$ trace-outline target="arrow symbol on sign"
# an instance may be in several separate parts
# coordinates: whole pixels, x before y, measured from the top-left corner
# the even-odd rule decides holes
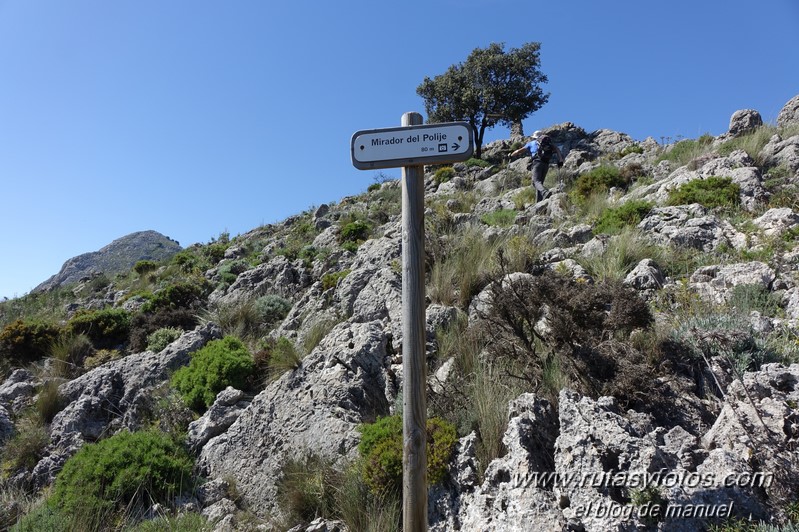
[[[457,151],[459,149],[460,145],[456,143],[453,143],[452,147],[454,148],[452,149]]]

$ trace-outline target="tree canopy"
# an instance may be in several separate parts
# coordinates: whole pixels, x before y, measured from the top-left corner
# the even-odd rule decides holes
[[[540,108],[547,102],[549,95],[544,93],[540,85],[547,82],[547,78],[540,70],[540,43],[533,42],[505,52],[503,43],[492,43],[486,48],[475,48],[464,62],[450,66],[446,72],[431,79],[427,76],[416,91],[424,100],[429,122],[434,123],[454,121],[466,121],[473,127],[476,157],[480,157],[485,130],[501,123],[510,127],[515,123],[520,125],[522,120]]]

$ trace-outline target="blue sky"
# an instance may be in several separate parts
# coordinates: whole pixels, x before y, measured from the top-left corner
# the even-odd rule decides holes
[[[245,0],[0,0],[0,298],[22,295],[58,271],[67,258],[98,249],[129,232],[154,229],[187,245],[207,242],[227,231],[231,236],[367,189],[378,173],[353,168],[348,147],[354,131],[398,126],[405,111],[425,112],[415,89],[426,76],[436,76],[477,48],[501,41],[509,49],[534,41],[541,43],[541,69],[548,77],[549,103],[525,121],[525,132],[570,120],[588,131],[609,127],[638,139],[722,134],[736,109],[755,108],[771,123],[784,104],[799,92],[799,3],[794,0],[708,2],[677,0],[667,2],[615,1],[405,0],[398,2],[351,0],[328,2]],[[486,133],[486,141],[509,137],[507,129],[499,127]],[[399,169],[382,172],[398,178]]]

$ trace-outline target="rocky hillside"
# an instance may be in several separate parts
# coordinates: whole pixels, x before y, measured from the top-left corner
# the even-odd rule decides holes
[[[567,156],[563,169],[551,169],[547,182],[554,194],[536,204],[526,160],[508,158],[524,139],[498,141],[484,147],[482,159],[426,171],[426,272],[429,445],[429,525],[431,530],[686,530],[796,530],[799,516],[799,95],[786,104],[776,125],[764,125],[757,110],[742,110],[731,116],[729,133],[664,144],[607,130],[588,132],[569,122],[545,129]],[[389,420],[402,409],[401,184],[385,180],[365,191],[244,234],[188,248],[152,266],[100,283],[59,286],[0,304],[0,516],[0,525],[35,531],[60,522],[81,529],[146,529],[149,523],[189,530],[399,530],[398,455],[402,448]]]
[[[135,232],[115,240],[97,251],[81,254],[66,261],[59,272],[33,289],[34,293],[74,284],[84,279],[101,274],[110,277],[120,274],[128,273],[135,263],[142,260],[164,261],[169,259],[176,253],[182,249],[179,243],[155,231],[145,231]]]

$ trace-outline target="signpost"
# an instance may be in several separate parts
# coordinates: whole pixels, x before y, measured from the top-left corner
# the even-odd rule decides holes
[[[358,131],[352,137],[351,150],[352,162],[355,167],[362,170],[447,163],[467,160],[472,155],[473,149],[471,127],[468,123],[460,122],[438,124],[412,125],[403,127]]]
[[[408,532],[427,531],[426,424],[426,382],[424,280],[424,164],[438,164],[465,161],[473,154],[473,143],[470,125],[460,122],[429,125],[422,125],[422,116],[411,111],[402,115],[402,127],[361,131],[352,136],[351,153],[353,165],[359,169],[372,169],[403,167],[402,176],[402,302],[403,330],[402,345],[403,367],[403,531]]]

